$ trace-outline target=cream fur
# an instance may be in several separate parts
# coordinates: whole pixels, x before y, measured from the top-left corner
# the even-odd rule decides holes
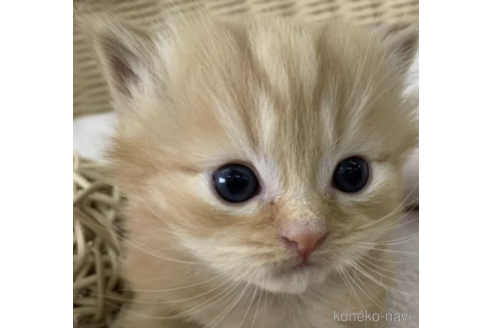
[[[174,16],[161,29],[147,32],[116,23],[98,22],[94,30],[94,40],[120,119],[110,154],[115,181],[128,197],[125,226],[127,234],[123,273],[134,293],[134,299],[129,308],[124,310],[114,327],[262,327],[309,328],[342,327],[347,324],[333,322],[333,312],[382,311],[385,290],[388,265],[383,241],[388,232],[400,220],[403,188],[402,170],[405,158],[418,142],[418,125],[414,105],[403,98],[404,78],[417,38],[412,31],[381,32],[364,30],[342,22],[332,22],[321,25],[306,25],[292,20],[271,18],[220,20],[204,16],[190,17]],[[213,191],[210,175],[217,167],[230,162],[246,163],[255,169],[263,187],[261,194],[246,204],[231,206],[220,201]],[[300,224],[316,224],[320,222],[331,232],[327,240],[312,256],[317,268],[294,272],[286,272],[286,266],[294,255],[278,241],[278,229]],[[354,195],[340,193],[331,187],[331,176],[337,163],[350,155],[364,156],[371,163],[371,181],[363,191]]]

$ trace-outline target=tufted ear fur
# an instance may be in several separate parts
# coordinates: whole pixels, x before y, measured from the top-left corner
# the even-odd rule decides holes
[[[393,57],[399,69],[406,73],[409,69],[417,52],[419,45],[419,34],[418,27],[412,26],[403,26],[395,25],[393,26],[379,26],[375,28],[380,31],[383,37],[383,41],[389,55]]]
[[[116,110],[129,107],[137,93],[145,91],[145,82],[154,81],[157,77],[157,68],[155,64],[156,50],[155,43],[152,41],[150,33],[141,29],[125,24],[113,21],[108,22],[99,20],[93,20],[90,27],[92,40],[96,53],[101,65],[102,71],[108,84],[112,98],[116,103]]]

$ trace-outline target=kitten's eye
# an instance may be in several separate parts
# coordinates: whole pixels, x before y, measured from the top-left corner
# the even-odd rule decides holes
[[[213,179],[215,188],[220,197],[226,201],[232,203],[237,203],[244,202],[250,199],[259,192],[259,183],[253,171],[245,166],[237,164],[231,164],[219,168],[213,175]]]
[[[367,163],[363,158],[353,156],[346,159],[339,163],[336,168],[334,173],[333,180],[334,186],[338,189],[343,192],[350,193],[354,193],[360,191],[367,183],[369,176],[369,168]]]

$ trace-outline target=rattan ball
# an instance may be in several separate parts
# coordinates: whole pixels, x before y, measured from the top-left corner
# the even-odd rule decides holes
[[[73,305],[74,327],[81,328],[87,328],[106,327],[112,319],[128,295],[122,291],[119,265],[120,243],[117,225],[119,207],[122,201],[122,197],[117,189],[110,185],[105,177],[103,165],[81,158],[78,154],[74,154],[73,193]]]

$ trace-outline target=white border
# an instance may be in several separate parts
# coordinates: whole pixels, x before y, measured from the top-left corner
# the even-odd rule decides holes
[[[425,327],[488,327],[492,291],[490,270],[492,235],[492,179],[490,154],[492,150],[492,3],[488,1],[434,1],[421,2],[421,129],[420,161],[422,185],[420,196],[421,231],[420,323]],[[72,321],[71,298],[71,241],[70,175],[72,146],[70,142],[72,93],[72,4],[67,1],[8,1],[2,4],[0,12],[0,100],[1,199],[0,279],[3,283],[0,301],[2,327],[70,327]]]
[[[71,303],[72,293],[72,256],[71,252],[72,234],[71,183],[72,153],[70,136],[72,124],[72,73],[73,69],[72,48],[72,4],[68,1],[4,1],[0,7],[0,191],[0,262],[0,280],[2,284],[0,295],[0,327],[69,327],[73,324]]]
[[[420,231],[420,322],[423,327],[485,327],[491,325],[490,315],[492,302],[490,298],[492,292],[490,264],[492,247],[492,166],[490,154],[492,150],[492,1],[436,1],[420,2],[421,45],[420,72],[420,124],[421,128],[420,159]]]

